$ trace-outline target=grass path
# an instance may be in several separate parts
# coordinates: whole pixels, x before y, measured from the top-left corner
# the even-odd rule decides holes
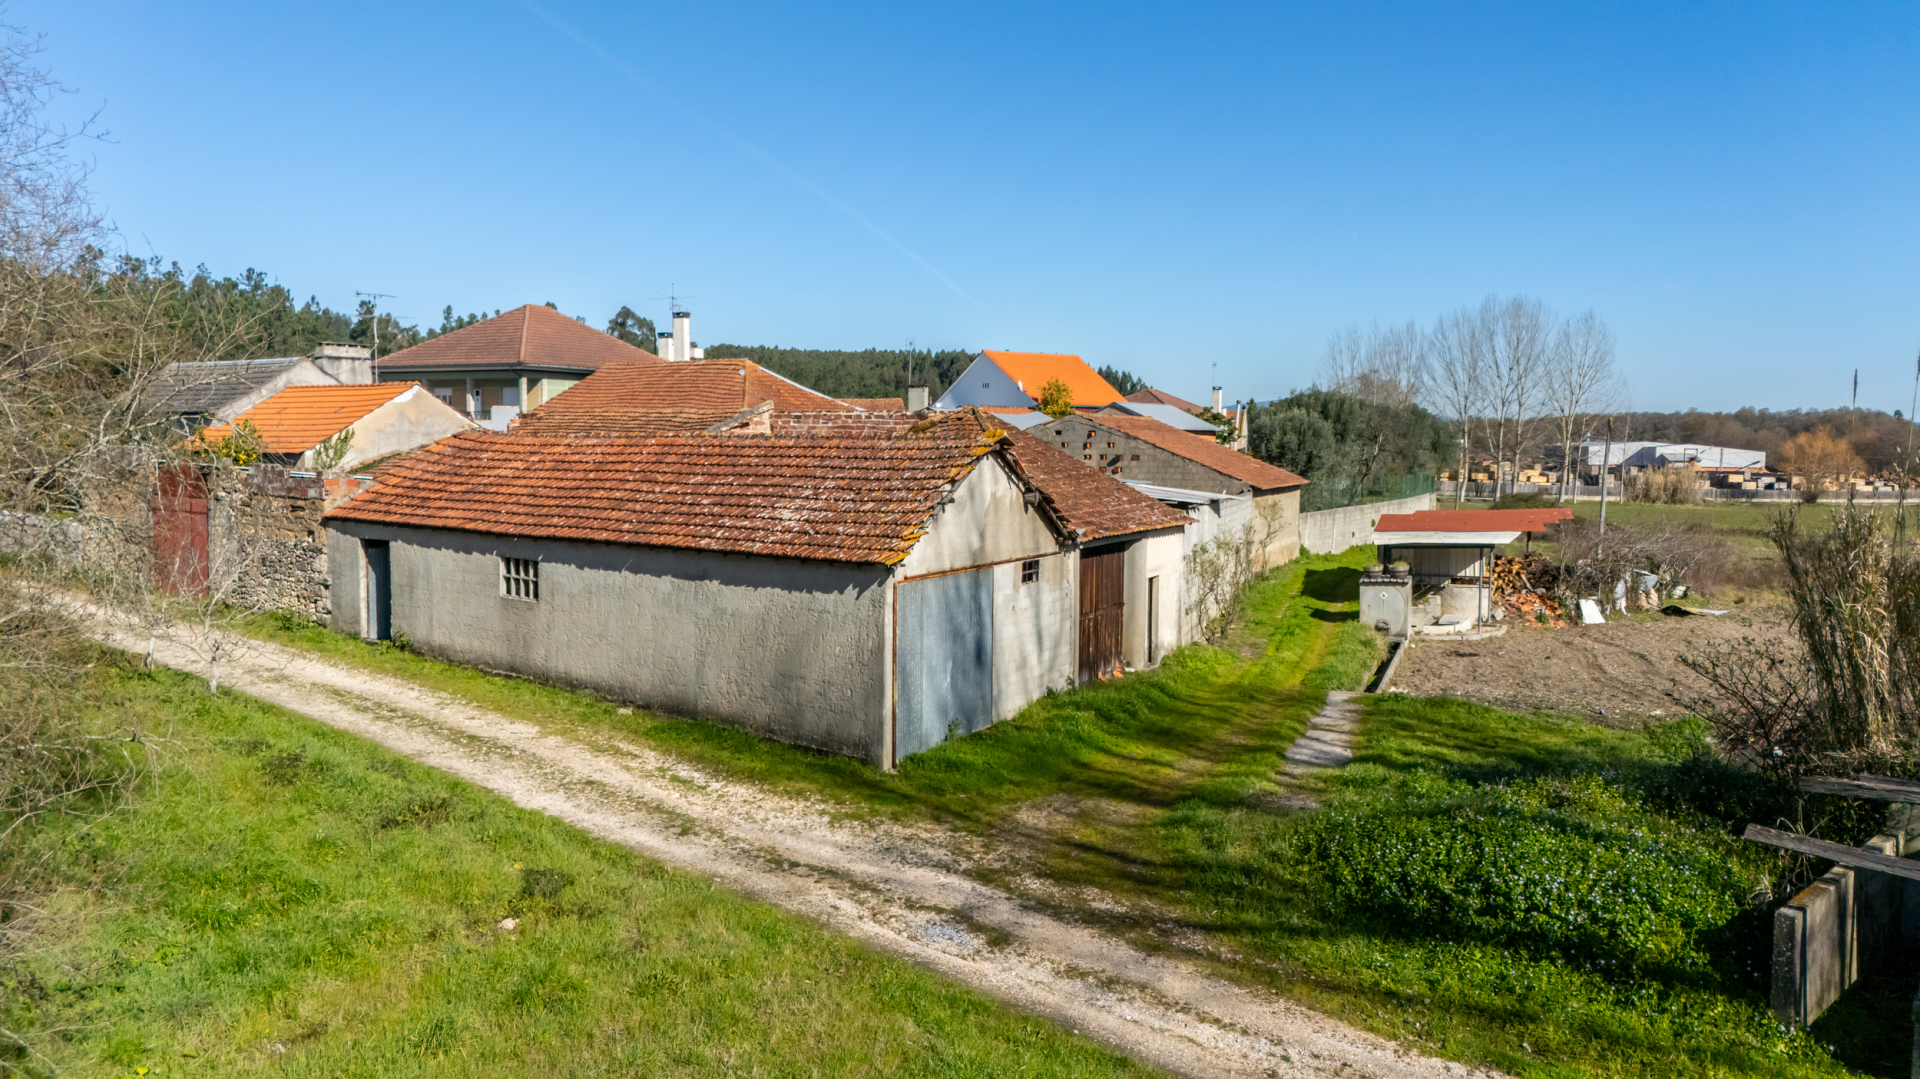
[[[316,718],[672,865],[706,875],[745,894],[787,908],[1081,1032],[1142,1061],[1189,1075],[1277,1074],[1462,1075],[1461,1066],[1416,1054],[1268,993],[1250,989],[1173,957],[1146,951],[1099,929],[1053,915],[987,882],[968,862],[966,837],[925,822],[837,818],[828,805],[688,765],[685,761],[612,736],[588,743],[392,677],[377,676],[266,643],[231,654],[222,667],[233,688]],[[1221,702],[1299,683],[1297,662],[1277,679],[1189,679],[1194,731]],[[1255,709],[1258,717],[1237,725],[1240,741],[1215,733],[1202,739],[1224,763],[1245,757],[1248,745],[1269,743],[1287,717]],[[1152,804],[1215,780],[1215,768],[1190,776],[1157,752],[1148,773],[1188,775],[1184,784],[1150,777],[1115,780]],[[195,651],[166,643],[157,652],[161,661],[190,672],[200,666]],[[144,647],[145,641],[110,640],[119,647]]]

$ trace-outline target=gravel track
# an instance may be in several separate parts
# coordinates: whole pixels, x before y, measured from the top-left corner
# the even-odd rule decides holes
[[[971,878],[968,841],[937,828],[834,819],[826,802],[784,796],[709,775],[668,756],[610,737],[589,744],[400,680],[338,665],[290,648],[182,628],[150,644],[145,634],[121,633],[100,622],[99,640],[202,677],[217,643],[221,684],[358,735],[636,851],[802,915],[1174,1073],[1198,1077],[1293,1076],[1462,1077],[1494,1074],[1422,1055],[1268,993],[1233,984],[1176,959],[1154,955]]]

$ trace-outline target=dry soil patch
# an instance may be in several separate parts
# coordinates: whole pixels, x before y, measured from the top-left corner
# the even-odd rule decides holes
[[[1588,716],[1612,724],[1634,724],[1683,712],[1700,689],[1697,677],[1678,661],[1687,653],[1748,637],[1771,641],[1784,641],[1790,632],[1785,613],[1777,607],[1744,604],[1722,617],[1656,615],[1644,620],[1624,619],[1594,626],[1573,625],[1557,630],[1513,619],[1508,634],[1470,643],[1419,639],[1400,663],[1392,688],[1420,696],[1453,696],[1519,712],[1543,710]]]

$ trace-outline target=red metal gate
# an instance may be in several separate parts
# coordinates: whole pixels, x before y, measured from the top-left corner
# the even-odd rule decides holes
[[[1092,553],[1083,552],[1080,559],[1079,596],[1079,681],[1084,682],[1106,676],[1119,667],[1122,661],[1122,633],[1124,598],[1124,548],[1115,547]]]
[[[205,478],[195,465],[164,466],[159,472],[151,506],[153,527],[152,533],[156,587],[179,595],[202,596],[207,592],[209,558],[207,489]]]

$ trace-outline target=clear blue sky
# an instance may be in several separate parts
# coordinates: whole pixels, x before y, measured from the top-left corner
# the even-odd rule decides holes
[[[1614,326],[1638,408],[1843,406],[1857,365],[1863,406],[1907,408],[1920,336],[1920,12],[1916,4],[1636,4],[1068,5],[526,4],[14,2],[10,21],[48,34],[46,59],[78,95],[63,107],[100,107],[114,141],[96,148],[96,191],[133,248],[230,275],[252,266],[339,309],[360,289],[398,294],[389,307],[425,327],[441,313],[549,301],[600,326],[623,303],[660,319],[670,286],[689,296],[697,340],[818,347],[920,346],[1077,352],[1192,398],[1204,393],[1215,363],[1229,396],[1273,396],[1314,380],[1329,333],[1352,321],[1421,320],[1495,292],[1535,294],[1564,312],[1593,307]]]

